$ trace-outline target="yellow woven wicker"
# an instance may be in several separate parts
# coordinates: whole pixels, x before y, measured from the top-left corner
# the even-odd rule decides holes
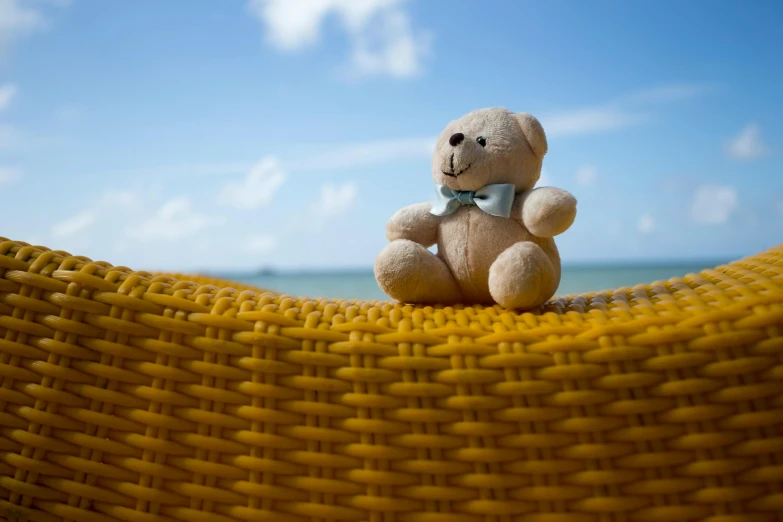
[[[748,522],[783,520],[783,247],[694,275],[638,287],[554,299],[541,315],[512,313],[496,307],[413,307],[384,302],[298,299],[246,288],[234,290],[219,282],[201,284],[114,267],[0,238],[0,517],[10,521],[273,522],[504,522],[677,521]]]

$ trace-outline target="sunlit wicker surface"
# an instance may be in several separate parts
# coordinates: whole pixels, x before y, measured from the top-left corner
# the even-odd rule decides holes
[[[541,315],[512,313],[498,308],[400,306],[393,303],[293,298],[251,289],[235,291],[216,281],[201,285],[45,251],[0,238],[0,518],[13,521],[269,522],[362,521],[390,522],[783,521],[783,248],[668,282],[553,300]]]

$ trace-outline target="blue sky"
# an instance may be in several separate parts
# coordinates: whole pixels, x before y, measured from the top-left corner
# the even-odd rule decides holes
[[[736,257],[783,243],[783,67],[783,2],[692,2],[363,0],[222,0],[103,2],[95,0],[0,0],[0,235],[139,269],[162,270],[369,267],[385,242],[384,223],[399,207],[431,199],[430,152],[432,141],[448,121],[476,108],[499,105],[538,116],[550,138],[543,182],[572,191],[580,202],[576,224],[557,240],[565,262]]]

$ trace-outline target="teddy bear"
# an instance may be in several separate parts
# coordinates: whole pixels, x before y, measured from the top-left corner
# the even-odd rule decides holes
[[[534,188],[540,177],[543,159],[549,146],[541,123],[529,113],[516,113],[499,106],[473,111],[449,123],[437,139],[432,162],[432,174],[436,195],[436,202],[415,204],[398,210],[387,223],[386,236],[390,242],[377,256],[374,266],[374,274],[381,289],[392,298],[404,303],[418,304],[498,304],[507,309],[531,310],[547,302],[557,290],[561,275],[560,257],[553,238],[567,230],[576,217],[576,198],[565,190],[549,187]],[[437,243],[437,254],[428,250]]]

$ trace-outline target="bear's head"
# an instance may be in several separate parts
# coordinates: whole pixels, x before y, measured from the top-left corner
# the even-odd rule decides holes
[[[473,191],[490,184],[514,184],[517,192],[530,190],[539,179],[544,155],[547,151],[547,141],[543,128],[537,119],[526,113],[515,113],[504,108],[497,107],[477,110],[449,123],[437,140],[432,165],[433,180],[454,190]]]

